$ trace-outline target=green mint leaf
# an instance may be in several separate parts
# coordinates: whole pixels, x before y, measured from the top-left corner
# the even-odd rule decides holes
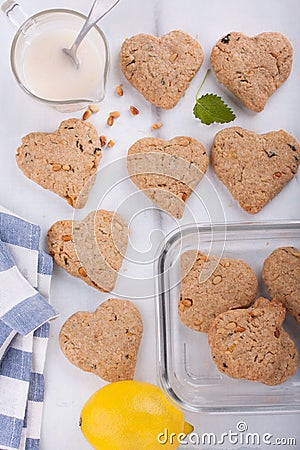
[[[213,123],[226,123],[230,122],[234,120],[236,116],[235,115],[229,106],[225,104],[221,97],[220,97],[215,94],[206,94],[197,99],[196,103],[193,109],[194,116],[200,120],[204,124],[209,125]]]

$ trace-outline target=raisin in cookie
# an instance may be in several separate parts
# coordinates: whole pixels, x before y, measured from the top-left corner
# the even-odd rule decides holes
[[[184,253],[181,258],[181,274],[182,278],[179,305],[178,306],[180,318],[184,324],[193,330],[207,332],[216,316],[225,311],[232,309],[249,306],[254,300],[257,294],[258,283],[255,274],[250,266],[245,261],[228,258],[221,258],[209,257],[203,253],[192,250]]]
[[[157,138],[143,138],[134,143],[130,148],[128,152],[127,165],[129,174],[133,182],[155,203],[162,209],[177,218],[181,218],[184,212],[185,203],[197,185],[201,180],[207,169],[209,161],[205,149],[202,144],[192,138],[183,136],[178,136],[169,141]]]
[[[279,33],[273,32],[265,32],[253,37],[249,37],[241,33],[236,32],[232,32],[219,40],[213,49],[211,55],[211,64],[218,80],[228,88],[235,96],[239,98],[246,107],[253,111],[258,112],[263,110],[268,99],[284,82],[288,77],[291,71],[293,56],[293,49],[290,43],[286,37]]]
[[[262,276],[264,282],[271,297],[280,300],[286,308],[289,313],[294,316],[300,326],[300,251],[293,247],[283,247],[274,250],[268,258],[264,262]]]
[[[72,315],[65,323],[61,329],[59,337],[60,346],[63,352],[70,362],[85,371],[93,373],[110,382],[133,379],[137,358],[138,351],[143,333],[143,325],[141,316],[137,308],[129,301],[117,299],[109,299],[100,305],[100,306],[94,313],[84,312],[78,312]]]
[[[275,131],[259,135],[251,131],[238,127],[231,127],[218,132],[214,139],[211,155],[212,163],[215,173],[247,213],[252,214],[259,212],[265,205],[273,199],[296,174],[300,163],[300,146],[294,138],[283,130]]]
[[[121,267],[128,243],[128,226],[122,217],[115,213],[104,210],[92,211],[83,221],[77,221],[65,220],[56,222],[49,230],[47,235],[49,252],[53,257],[55,262],[73,276],[78,277],[91,286],[104,292],[111,291],[115,285],[118,273]]]
[[[16,160],[19,167],[27,177],[43,187],[57,194],[66,200],[72,206],[76,208],[81,208],[85,206],[89,192],[95,181],[97,170],[101,157],[101,150],[97,131],[93,125],[87,122],[77,119],[70,119],[62,122],[57,131],[53,133],[30,133],[22,139],[22,144],[17,151]]]
[[[122,72],[130,83],[144,96],[146,100],[159,107],[166,109],[173,108],[183,96],[191,81],[201,66],[204,58],[202,49],[198,42],[187,34],[181,31],[173,31],[159,38],[154,36],[143,34],[139,34],[125,40],[122,46],[120,55]]]
[[[220,371],[233,378],[240,378],[259,382],[269,385],[277,385],[284,382],[296,372],[299,356],[293,341],[282,326],[285,316],[285,309],[279,301],[275,300],[271,302],[261,296],[249,309],[238,309],[222,313],[215,319],[209,331],[208,339],[211,349],[212,359]]]

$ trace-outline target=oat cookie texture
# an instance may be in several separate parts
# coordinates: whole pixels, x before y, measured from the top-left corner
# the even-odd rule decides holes
[[[219,259],[214,256],[209,256],[199,251],[190,250],[184,253],[181,257],[181,281],[180,299],[178,305],[178,309],[180,317],[183,323],[190,328],[196,331],[208,332],[213,320],[221,313],[231,309],[249,306],[256,299],[258,283],[255,274],[250,266],[245,261],[228,258],[221,258]]]
[[[67,359],[76,366],[85,371],[94,373],[105,380],[111,382],[133,379],[136,365],[138,352],[143,332],[143,325],[141,316],[138,310],[132,302],[126,300],[116,299],[110,299],[103,302],[95,312],[77,312],[70,317],[61,328],[59,339],[60,346]]]
[[[199,43],[189,35],[181,31],[177,30],[160,37],[144,34],[139,34],[125,40],[121,48],[120,61],[122,71],[128,81],[151,103],[161,108],[168,109],[173,108],[184,95],[187,88],[202,64],[204,58],[202,49]]]
[[[207,170],[208,164],[208,157],[202,144],[192,138],[183,136],[173,138],[169,141],[158,138],[143,138],[134,143],[130,148],[128,152],[127,163],[128,171],[132,181],[159,207],[173,216],[180,219],[184,213],[185,203],[203,177]]]
[[[300,146],[292,136],[283,130],[273,131],[259,135],[251,131],[238,127],[230,127],[217,133],[214,139],[211,155],[212,165],[217,176],[247,213],[254,214],[258,212],[277,195],[296,174],[300,163]]]
[[[77,119],[70,119],[62,122],[56,132],[52,133],[44,133],[38,132],[29,134],[22,139],[22,144],[17,151],[16,160],[19,167],[28,178],[45,188],[54,192],[69,202],[69,204],[75,208],[81,208],[85,206],[89,192],[94,183],[98,166],[102,155],[97,131],[93,125],[87,122]]]
[[[266,32],[250,37],[238,32],[231,32],[220,39],[214,47],[211,54],[211,64],[218,80],[230,90],[249,109],[256,112],[262,111],[268,99],[284,82],[288,77],[291,71],[293,56],[293,49],[287,38],[281,34],[276,32]]]
[[[233,378],[240,378],[263,383],[270,386],[281,384],[294,374],[297,368],[299,356],[294,343],[282,326],[285,316],[285,307],[277,300],[270,301],[260,296],[253,305],[247,309],[238,309],[222,313],[215,319],[210,329],[208,337],[212,358],[220,371]]]
[[[286,308],[289,313],[294,316],[300,326],[300,250],[293,247],[282,247],[273,251],[264,262],[262,276],[264,282],[271,297],[280,300]]]
[[[91,286],[101,291],[108,292],[114,288],[117,278],[118,273],[121,267],[128,243],[128,238],[129,232],[127,224],[121,216],[113,212],[101,210],[91,212],[83,221],[78,221],[64,220],[54,223],[47,234],[49,252],[53,257],[55,262],[73,276],[78,277]]]

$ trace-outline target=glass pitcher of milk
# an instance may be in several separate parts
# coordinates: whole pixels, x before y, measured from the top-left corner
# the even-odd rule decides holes
[[[70,112],[85,108],[88,104],[102,101],[105,95],[105,90],[109,66],[109,49],[105,35],[97,25],[93,27],[81,44],[78,50],[80,65],[78,69],[73,65],[71,59],[61,50],[71,46],[87,17],[78,12],[64,9],[55,9],[42,11],[28,18],[18,4],[12,0],[9,0],[2,5],[2,9],[10,20],[17,26],[18,30],[12,42],[10,58],[12,71],[20,87],[33,98],[54,107],[62,112]]]

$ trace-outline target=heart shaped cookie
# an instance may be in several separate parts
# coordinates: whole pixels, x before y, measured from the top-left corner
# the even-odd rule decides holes
[[[43,187],[52,191],[67,200],[70,205],[76,208],[82,208],[86,203],[89,192],[94,183],[97,170],[101,157],[101,150],[97,130],[91,124],[78,119],[70,119],[62,122],[57,131],[53,133],[31,133],[23,138],[21,147],[18,148],[16,158],[19,167],[27,177],[34,181]]]
[[[127,79],[148,101],[157,106],[166,109],[173,108],[183,96],[191,81],[201,66],[204,58],[202,49],[198,42],[187,34],[180,31],[173,31],[159,38],[150,35],[142,34],[137,35],[125,40],[122,46],[120,55],[121,61],[121,68],[123,73]]]
[[[291,71],[293,56],[293,49],[290,43],[286,37],[279,33],[273,32],[265,32],[253,37],[249,37],[239,32],[232,32],[219,40],[213,49],[211,55],[211,64],[218,80],[223,84],[248,108],[253,111],[258,112],[262,111],[268,99],[284,82],[288,77]]]
[[[92,211],[83,221],[75,221],[67,220],[56,222],[49,230],[47,235],[49,252],[53,257],[55,262],[72,275],[80,278],[89,285],[105,292],[111,291],[115,285],[118,273],[121,267],[128,243],[128,226],[122,217],[115,213],[104,210]]]
[[[251,214],[259,212],[268,202],[274,198],[295,175],[298,169],[300,161],[300,147],[294,138],[283,130],[275,131],[260,135],[238,127],[232,127],[220,131],[215,137],[212,148],[212,164],[217,175],[245,211]]]
[[[286,308],[289,313],[294,316],[298,324],[300,325],[300,251],[294,247],[280,247],[272,252],[266,259],[263,264],[262,277],[270,296],[279,300]]]
[[[231,377],[257,381],[273,386],[284,382],[296,372],[299,357],[298,352],[293,341],[282,326],[285,316],[285,309],[279,301],[275,300],[271,301],[261,297],[255,301],[254,305],[247,309],[238,309],[220,314],[213,323],[209,331],[208,338],[213,360],[219,370]]]
[[[169,141],[158,138],[143,138],[134,143],[130,148],[128,152],[127,165],[129,174],[132,180],[136,185],[140,189],[155,203],[162,209],[177,218],[181,218],[183,214],[186,201],[202,178],[206,171],[208,166],[208,157],[202,144],[192,138],[181,136],[176,137]]]
[[[228,258],[220,258],[219,260],[214,256],[208,256],[201,252],[191,250],[182,254],[180,263],[182,283],[181,281],[180,301],[178,305],[179,315],[183,323],[190,328],[196,331],[208,332],[211,325],[216,316],[225,311],[249,306],[254,300],[257,294],[258,284],[255,274],[250,266],[245,261]]]
[[[72,315],[65,323],[61,329],[59,337],[59,341],[61,349],[70,362],[85,371],[93,373],[110,382],[133,379],[138,353],[143,331],[143,325],[141,316],[137,308],[129,301],[117,299],[109,299],[101,304],[99,308],[93,313],[85,312],[78,312]]]

